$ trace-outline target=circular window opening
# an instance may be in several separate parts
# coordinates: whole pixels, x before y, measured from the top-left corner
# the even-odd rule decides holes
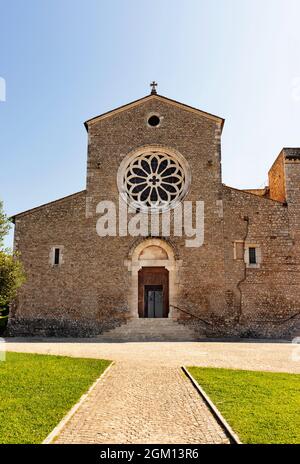
[[[153,127],[155,127],[159,125],[160,123],[160,118],[156,115],[152,115],[148,120],[148,124]]]
[[[121,163],[118,175],[118,184],[119,190],[122,196],[129,205],[142,211],[150,211],[154,212],[163,211],[173,208],[181,201],[186,194],[189,186],[190,178],[188,166],[184,159],[163,151],[150,150],[148,151],[139,151],[135,155],[131,155]]]

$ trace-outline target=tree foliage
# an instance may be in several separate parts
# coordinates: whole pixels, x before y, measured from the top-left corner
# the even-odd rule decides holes
[[[21,263],[14,254],[10,254],[0,251],[0,307],[6,305],[11,302],[16,295],[17,289],[21,286],[25,279],[24,274],[23,267]]]
[[[18,258],[18,254],[4,248],[4,237],[9,231],[11,226],[10,222],[3,209],[3,204],[0,200],[0,308],[9,304],[16,295],[17,290],[25,280],[25,276],[22,264]]]
[[[4,212],[3,207],[3,203],[0,199],[0,249],[2,249],[3,245],[4,238],[8,233],[11,227],[11,224],[8,218]]]

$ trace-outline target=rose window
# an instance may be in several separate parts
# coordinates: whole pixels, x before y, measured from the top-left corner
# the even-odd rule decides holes
[[[172,207],[179,202],[185,193],[186,175],[183,165],[174,157],[166,153],[156,152],[152,152],[142,153],[130,158],[127,162],[122,174],[122,191],[125,195],[128,203],[136,208],[140,208],[144,210],[164,210]]]

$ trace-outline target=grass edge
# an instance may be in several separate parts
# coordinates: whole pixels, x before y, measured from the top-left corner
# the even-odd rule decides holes
[[[189,371],[187,367],[181,366],[182,370],[186,376],[191,382],[194,387],[202,398],[217,421],[222,428],[225,429],[226,433],[232,441],[234,445],[235,444],[241,445],[242,443],[239,437],[233,430],[229,424],[214,403],[209,396]]]
[[[47,436],[42,442],[41,444],[54,444],[56,439],[60,433],[71,419],[80,407],[86,400],[91,392],[94,390],[97,385],[103,378],[115,363],[115,361],[111,361],[110,363],[101,374],[94,382],[85,393],[81,396],[77,402],[68,412],[55,427]]]

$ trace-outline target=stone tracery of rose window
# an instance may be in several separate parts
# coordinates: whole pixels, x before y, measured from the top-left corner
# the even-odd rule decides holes
[[[153,151],[139,154],[131,158],[123,172],[122,180],[123,184],[122,191],[127,194],[127,201],[136,207],[140,207],[145,210],[147,209],[154,210],[163,210],[173,206],[181,199],[184,193],[186,179],[184,167],[178,160],[167,153]]]

